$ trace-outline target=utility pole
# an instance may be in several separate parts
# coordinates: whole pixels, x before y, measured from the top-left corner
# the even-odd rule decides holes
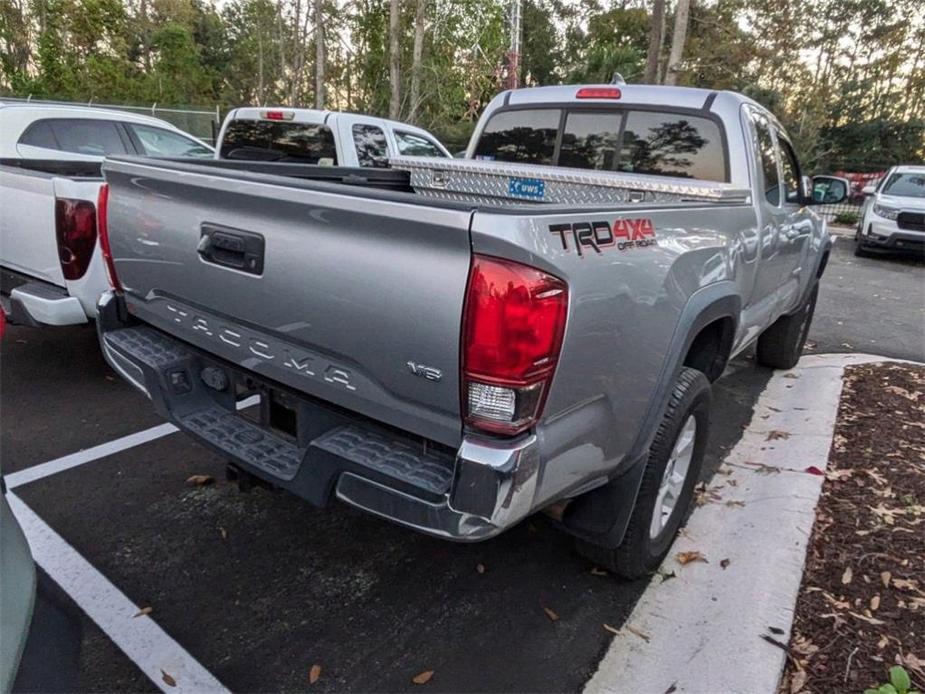
[[[520,57],[521,49],[522,19],[522,0],[510,0],[509,17],[510,32],[509,49],[506,59],[506,73],[504,77],[504,88],[509,89],[516,89],[519,85]]]

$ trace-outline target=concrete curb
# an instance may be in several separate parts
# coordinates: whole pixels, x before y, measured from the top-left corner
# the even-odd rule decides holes
[[[677,575],[667,581],[655,576],[583,691],[593,694],[652,692],[774,694],[785,662],[785,652],[760,638],[763,633],[788,643],[806,552],[824,476],[805,472],[810,466],[825,471],[841,393],[843,368],[850,365],[901,360],[863,354],[806,355],[792,371],[775,373],[757,402],[752,420],[708,487],[718,498],[695,510],[660,571]],[[681,566],[675,556],[682,551],[701,551],[708,563],[696,562]]]

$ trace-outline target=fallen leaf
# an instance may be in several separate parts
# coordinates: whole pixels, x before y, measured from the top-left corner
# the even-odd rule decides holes
[[[731,501],[726,501],[725,504],[728,507],[743,507],[745,506],[745,502],[740,501],[736,500],[729,500]]]
[[[880,604],[880,595],[874,595],[870,601],[870,610],[875,611],[879,608]]]
[[[601,624],[605,630],[611,633],[616,635],[620,633],[618,629],[606,623]]]
[[[809,466],[804,469],[804,473],[805,472],[809,474],[821,476],[825,476],[825,472],[819,468],[815,466]]]
[[[314,684],[318,681],[320,677],[322,672],[322,668],[320,664],[313,664],[310,670],[308,678],[310,684]]]
[[[219,529],[222,539],[227,539],[227,533],[226,529],[222,526],[219,526]]]
[[[720,565],[722,569],[726,569],[730,564],[731,563],[729,558],[725,558],[720,561]],[[783,633],[782,631],[779,633]]]
[[[133,617],[136,618],[141,616],[148,615],[153,611],[153,607],[147,606],[140,609]]]
[[[792,674],[790,685],[790,690],[791,694],[798,694],[803,688],[807,680],[807,674],[805,670],[799,669]]]
[[[212,484],[215,481],[213,477],[209,475],[193,475],[186,479],[186,483],[191,486],[204,486]]]
[[[677,691],[677,684],[678,683],[674,682],[667,688],[663,694],[672,694]]]
[[[799,375],[792,373],[785,373],[783,376],[784,378],[795,379],[799,378]]]
[[[690,551],[680,552],[676,555],[676,559],[680,564],[685,565],[694,562],[699,562],[708,563],[708,561],[704,555],[700,552],[695,550],[696,551]]]
[[[171,687],[176,687],[177,683],[175,679],[169,674],[163,670],[161,670],[162,675],[162,679],[164,683]]]
[[[846,585],[851,583],[853,579],[853,574],[852,569],[849,565],[844,571],[841,580],[842,584]]]
[[[643,632],[635,628],[630,625],[625,625],[626,630],[631,633],[640,638],[647,643],[650,641],[650,637]]]
[[[547,607],[543,607],[543,609],[549,619],[554,622],[560,619],[558,614],[553,610]]]
[[[789,432],[778,430],[771,430],[768,434],[766,440],[768,441],[779,440],[784,440],[789,439],[791,435]]]
[[[478,563],[476,567],[476,571],[480,574],[484,574],[486,570],[484,564],[480,563]]]
[[[592,567],[590,571],[591,574],[597,576],[604,576],[608,575],[608,571],[601,569],[597,567]]]
[[[849,611],[848,613],[852,616],[860,620],[868,623],[874,625],[882,625],[886,623],[881,620],[872,617],[868,617],[864,615],[854,612]]]
[[[420,673],[412,678],[412,682],[417,685],[423,685],[429,682],[433,676],[434,672],[433,670],[428,670]]]
[[[784,630],[777,627],[770,627],[769,625],[768,629],[770,632],[776,635],[782,635],[786,632]]]

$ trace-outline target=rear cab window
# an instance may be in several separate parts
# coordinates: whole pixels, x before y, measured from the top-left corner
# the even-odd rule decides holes
[[[385,134],[382,129],[376,126],[364,124],[354,124],[352,128],[352,135],[358,161],[361,167],[388,168],[388,147]]]
[[[728,167],[722,127],[718,121],[705,116],[665,110],[635,109],[629,106],[621,108],[541,108],[500,111],[493,115],[483,129],[474,153],[476,159],[559,166],[604,171],[616,171],[720,181],[728,181]]]
[[[221,142],[220,158],[230,159],[300,163],[335,166],[338,162],[334,135],[328,126],[318,123],[285,122],[265,120],[238,119],[228,123]]]

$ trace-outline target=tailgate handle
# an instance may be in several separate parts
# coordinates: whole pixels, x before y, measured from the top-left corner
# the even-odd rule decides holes
[[[196,251],[205,262],[251,274],[259,275],[263,273],[265,241],[262,235],[256,233],[208,224],[202,224],[201,235]]]

